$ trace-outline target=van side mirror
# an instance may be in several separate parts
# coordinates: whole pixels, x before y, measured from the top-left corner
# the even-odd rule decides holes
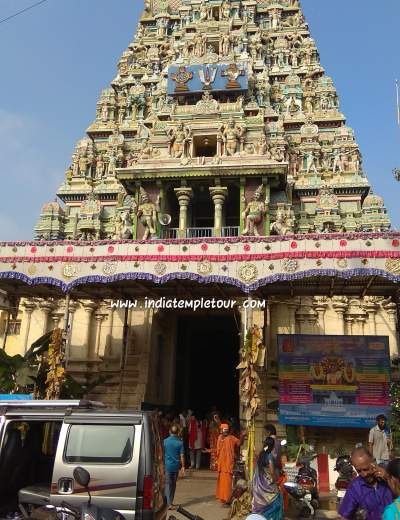
[[[86,489],[88,488],[91,478],[90,473],[85,469],[81,467],[76,467],[73,472],[73,476],[75,480],[78,484]]]

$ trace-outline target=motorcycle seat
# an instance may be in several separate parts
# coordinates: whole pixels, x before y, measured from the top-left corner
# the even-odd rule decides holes
[[[34,505],[43,506],[48,505],[50,500],[50,486],[42,485],[34,485],[23,488],[19,491],[18,496],[20,504],[30,504]]]

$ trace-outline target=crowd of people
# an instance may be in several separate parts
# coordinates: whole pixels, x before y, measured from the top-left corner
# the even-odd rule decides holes
[[[170,509],[176,508],[173,504],[178,477],[185,474],[185,469],[198,470],[205,467],[218,473],[216,496],[223,504],[228,504],[231,498],[233,471],[237,453],[237,449],[244,439],[244,433],[240,434],[239,422],[236,418],[228,416],[221,416],[214,406],[211,411],[203,416],[190,410],[179,413],[160,413],[159,418],[162,436],[164,440],[164,452],[166,475],[166,498]]]
[[[241,445],[246,437],[246,431],[240,432],[240,428],[235,419],[221,418],[219,413],[213,410],[206,418],[198,417],[193,413],[160,416],[163,432],[166,475],[166,497],[169,507],[173,510],[176,485],[179,474],[184,475],[185,468],[200,469],[207,455],[207,467],[217,473],[216,497],[224,506],[230,506],[233,498],[233,478],[235,462]],[[400,520],[400,459],[389,460],[391,443],[385,416],[377,416],[377,426],[370,430],[368,447],[359,446],[354,449],[351,455],[351,460],[357,475],[352,481],[340,505],[338,514],[341,520],[351,520],[355,518],[362,518],[366,520]],[[282,468],[281,453],[281,442],[277,439],[275,426],[266,424],[263,450],[255,457],[255,466],[251,489],[251,504],[252,512],[270,520],[282,520],[287,509],[287,496],[284,490],[285,476]]]
[[[203,454],[207,459],[207,467],[211,470],[217,472],[216,497],[223,506],[230,507],[233,496],[233,480],[235,464],[239,454],[239,448],[243,443],[246,437],[246,431],[240,432],[240,426],[234,418],[221,418],[220,414],[213,409],[207,418],[198,417],[194,412],[160,415],[162,434],[164,438],[164,452],[166,475],[166,498],[168,505],[171,510],[175,509],[174,500],[177,482],[179,475],[184,476],[186,468],[197,469],[202,468]],[[282,490],[285,479],[282,471],[280,441],[276,439],[276,431],[273,425],[266,425],[266,437],[263,450],[257,457],[252,489],[253,493],[252,508],[254,512],[266,514],[268,519],[275,520],[283,518],[283,497]]]

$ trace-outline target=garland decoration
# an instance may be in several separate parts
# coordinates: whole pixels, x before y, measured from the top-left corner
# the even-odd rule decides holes
[[[48,371],[46,381],[46,400],[52,400],[59,399],[62,385],[65,381],[64,354],[64,348],[63,333],[61,329],[55,329],[52,336],[48,351]]]

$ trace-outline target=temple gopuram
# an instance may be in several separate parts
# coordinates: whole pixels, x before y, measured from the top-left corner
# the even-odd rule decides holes
[[[12,311],[0,310],[0,340],[8,353],[24,353],[39,336],[56,327],[66,328],[66,370],[80,381],[89,382],[103,374],[109,378],[89,396],[112,406],[208,410],[213,406],[245,419],[255,416],[256,439],[259,443],[265,422],[278,423],[278,334],[388,336],[391,358],[397,358],[398,286],[400,279],[400,233],[393,232],[383,199],[371,190],[354,132],[347,124],[333,80],[327,75],[298,0],[147,0],[132,42],[119,60],[115,77],[99,96],[93,121],[78,142],[55,201],[44,204],[34,229],[35,241],[0,243],[0,293],[11,303]],[[309,432],[320,444],[329,445],[333,431],[315,428]],[[249,380],[236,368],[240,363],[252,373]],[[201,301],[196,311],[187,302]]]

